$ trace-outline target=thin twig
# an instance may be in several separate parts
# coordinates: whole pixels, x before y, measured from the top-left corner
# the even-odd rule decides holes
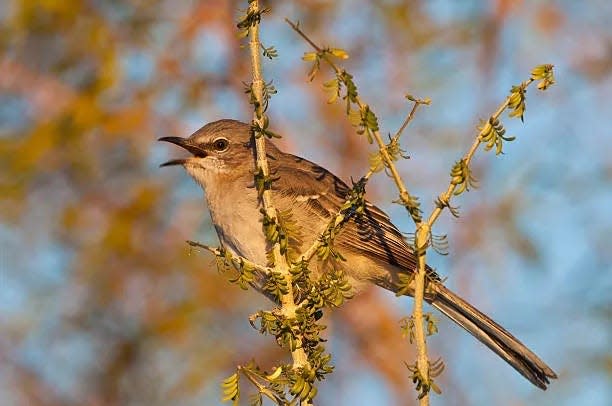
[[[410,194],[394,164],[389,154],[385,143],[379,131],[371,131],[372,134],[377,143],[382,158],[386,166],[389,170],[399,192],[400,201],[407,205],[411,202]],[[313,41],[308,38],[306,34],[301,31],[298,25],[286,18],[285,20],[295,31],[311,45],[317,52],[322,54],[322,59],[326,61],[338,75],[343,71],[333,62],[326,53],[324,53],[322,48],[316,45]],[[366,106],[358,96],[355,100],[358,107],[363,110]]]
[[[393,140],[398,141],[401,135],[410,122],[412,121],[419,106],[423,104],[428,105],[430,104],[430,100],[428,99],[423,100],[419,99],[415,99],[413,100],[414,104],[413,107],[404,121],[402,125],[396,133],[393,138]]]
[[[481,142],[480,140],[483,133],[482,129],[476,136],[471,147],[464,156],[463,159],[468,167]],[[448,204],[457,186],[458,185],[450,183],[446,191],[440,196],[440,200]],[[427,222],[431,228],[439,217],[444,207],[436,207],[429,216]],[[510,98],[508,95],[491,117],[494,119],[498,119],[508,106]],[[526,89],[535,80],[531,78],[522,84]]]
[[[337,236],[345,223],[344,221],[346,217],[340,210],[333,219],[332,218],[318,236],[322,237],[326,230],[332,228],[336,228],[335,236]],[[301,261],[309,262],[318,250],[323,244],[323,238],[317,238],[313,244],[305,251],[300,255]],[[370,169],[362,178],[367,182],[373,173]],[[350,202],[350,199],[347,199],[341,207]]]
[[[243,257],[232,254],[232,261],[238,265],[245,265],[254,269],[262,273],[267,275],[271,273],[273,269],[266,267],[262,266],[247,259]],[[209,246],[196,241],[188,240],[187,239],[186,243],[192,247],[202,248],[210,252],[216,256],[223,256],[223,251],[219,248]]]
[[[222,253],[221,249],[214,247],[209,246],[199,242],[190,240],[187,240],[186,243],[192,247],[195,247],[204,249],[212,253],[217,256],[221,256],[223,254]],[[245,261],[247,261],[246,258]]]
[[[302,38],[318,52],[322,52],[322,48],[318,47],[310,38],[306,36],[306,34],[302,32],[299,28],[299,21],[298,23],[294,23],[286,17],[285,20]]]
[[[238,370],[242,372],[244,376],[246,376],[249,381],[258,388],[258,391],[269,398],[277,404],[282,405],[284,404],[283,400],[278,397],[278,396],[256,380],[251,374],[249,370],[243,367],[239,366]]]

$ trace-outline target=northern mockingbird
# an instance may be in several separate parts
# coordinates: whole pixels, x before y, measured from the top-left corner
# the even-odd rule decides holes
[[[159,139],[180,146],[191,153],[191,157],[168,161],[160,166],[181,165],[204,190],[211,217],[220,241],[224,248],[235,254],[262,265],[267,265],[266,252],[268,245],[263,233],[258,195],[254,182],[255,165],[253,136],[250,125],[238,121],[225,119],[207,124],[188,138],[164,137]],[[290,242],[299,253],[311,246],[345,201],[349,187],[340,179],[324,168],[305,159],[281,151],[267,139],[266,148],[270,169],[275,179],[271,186],[274,205],[281,211],[289,209],[301,230],[300,236]],[[386,214],[367,201],[364,215],[351,218],[334,241],[334,246],[346,260],[340,263],[355,293],[372,284],[394,291],[398,291],[398,274],[415,272],[417,261],[415,254]],[[558,376],[542,360],[502,327],[457,295],[446,288],[430,268],[431,275],[426,300],[432,305],[491,349],[537,387],[545,389],[550,379]],[[326,264],[313,259],[310,265],[312,275],[319,275],[326,270]],[[262,279],[255,282],[255,288],[262,292]]]

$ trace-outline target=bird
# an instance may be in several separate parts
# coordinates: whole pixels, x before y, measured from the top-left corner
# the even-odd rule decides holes
[[[187,150],[192,156],[167,161],[159,166],[182,166],[203,190],[213,224],[222,247],[231,253],[264,266],[268,263],[266,253],[270,245],[263,233],[260,201],[254,178],[256,168],[253,125],[230,119],[223,119],[206,124],[188,137],[161,137],[159,141],[169,142]],[[297,252],[302,252],[313,244],[344,203],[351,189],[345,182],[323,167],[304,158],[281,151],[272,141],[266,138],[266,154],[273,180],[271,187],[272,200],[277,210],[290,212],[299,227],[299,235],[293,237],[290,243]],[[413,249],[385,212],[366,200],[362,215],[352,217],[334,240],[334,246],[345,260],[340,263],[354,293],[359,293],[373,284],[396,293],[399,288],[399,276],[417,272],[417,258]],[[479,340],[538,388],[544,390],[557,375],[548,365],[504,328],[444,285],[434,270],[428,267],[428,288],[424,300]],[[311,261],[309,268],[313,277],[322,275],[330,266],[320,261]],[[253,282],[255,289],[269,296],[263,288],[266,276],[261,276]],[[413,285],[406,294],[414,296]]]

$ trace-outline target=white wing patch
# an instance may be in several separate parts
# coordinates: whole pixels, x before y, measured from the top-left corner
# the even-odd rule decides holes
[[[310,200],[316,200],[323,196],[324,196],[328,193],[327,192],[323,192],[319,194],[309,195],[299,195],[295,196],[295,200],[298,202],[306,202]]]

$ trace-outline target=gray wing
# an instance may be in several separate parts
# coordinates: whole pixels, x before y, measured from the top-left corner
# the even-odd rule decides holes
[[[273,183],[273,193],[281,195],[285,195],[295,201],[303,202],[310,217],[319,220],[322,224],[326,224],[335,216],[346,199],[350,189],[344,182],[327,170],[305,159],[292,155],[276,151],[268,156],[272,175],[276,179]],[[392,264],[411,272],[416,269],[416,259],[401,233],[391,222],[390,218],[380,209],[366,201],[366,209],[363,216],[354,218],[346,225],[334,242],[340,247],[364,255],[382,262]]]

